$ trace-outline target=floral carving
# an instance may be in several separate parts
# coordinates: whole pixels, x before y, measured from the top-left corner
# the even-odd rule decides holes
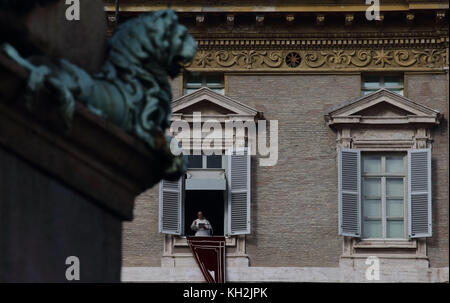
[[[414,65],[425,66],[432,67],[436,65],[445,64],[446,60],[445,50],[426,49],[421,51],[413,50],[410,52],[403,50],[395,52],[394,60],[399,66],[406,67]]]
[[[229,67],[235,65],[243,66],[248,69],[254,68],[254,65],[266,65],[273,68],[279,67],[283,63],[282,56],[281,52],[269,52],[265,51],[245,50],[242,51],[233,51],[229,52],[225,51],[217,51],[215,56],[216,62],[219,66],[225,67]]]
[[[329,53],[323,52],[321,54],[326,57],[328,62],[332,64],[338,65],[345,64],[350,65],[351,63],[352,57],[352,53],[346,53],[345,51],[341,50],[333,50]]]
[[[423,51],[413,51],[413,53],[416,59],[419,63],[424,64],[431,65],[443,60],[445,61],[445,53],[446,52],[433,49],[427,49]]]
[[[412,65],[417,61],[416,58],[411,58],[410,56],[410,52],[409,52],[405,50],[401,50],[395,52],[393,57],[396,64],[403,67],[411,66]]]
[[[372,57],[371,52],[366,50],[352,51],[334,50],[330,52],[305,52],[305,64],[309,67],[314,68],[318,68],[322,66],[327,62],[329,66],[333,66],[336,68],[342,68],[348,66],[364,67],[370,64]]]
[[[391,65],[391,62],[393,58],[392,54],[391,56],[392,51],[384,51],[384,49],[380,49],[382,50],[377,50],[375,51],[374,60],[375,58],[374,64],[377,65],[381,65],[381,67],[384,67],[386,64]]]
[[[325,64],[326,60],[326,57],[323,57],[323,52],[322,55],[321,55],[316,52],[307,52],[304,56],[306,65],[312,68],[318,68]]]
[[[369,65],[372,59],[372,56],[370,51],[362,50],[360,50],[356,52],[353,52],[352,57],[352,64],[357,66],[358,67],[363,67]]]
[[[352,50],[347,49],[311,50],[252,50],[244,49],[242,50],[203,50],[197,53],[194,61],[187,67],[198,70],[210,68],[214,69],[255,70],[255,71],[262,70],[283,69],[288,70],[305,70],[318,69],[323,70],[346,69],[371,68],[380,69],[417,67],[415,68],[439,68],[448,65],[447,61],[445,49],[425,49],[421,50],[413,49],[372,49],[374,50],[366,49]],[[290,54],[296,52],[301,59],[298,64],[291,66],[285,59]]]
[[[203,68],[211,65],[211,63],[213,60],[211,53],[205,51],[202,51],[198,52],[195,58],[196,64],[199,66],[203,67]]]

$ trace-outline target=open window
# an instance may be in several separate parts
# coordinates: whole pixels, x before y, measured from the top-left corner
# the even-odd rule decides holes
[[[185,156],[188,170],[186,174],[184,196],[185,194],[184,205],[184,235],[193,235],[196,233],[190,229],[191,223],[197,218],[197,214],[200,210],[211,224],[213,235],[224,235],[226,232],[225,228],[226,224],[226,178],[225,173],[226,159],[222,154],[201,155],[189,155]]]
[[[202,152],[197,148],[199,139],[187,137],[191,144],[188,149],[183,148],[187,165],[187,171],[184,177],[180,179],[176,186],[165,181],[161,182],[160,188],[160,232],[177,235],[192,235],[193,233],[190,229],[191,223],[196,219],[198,211],[202,211],[204,215],[211,223],[214,235],[225,235],[229,236],[250,234],[250,210],[251,196],[250,192],[251,156],[247,132],[236,132],[232,139],[226,138],[221,138],[222,148]],[[256,110],[206,87],[203,87],[172,102],[173,114],[172,121],[183,121],[190,126],[194,123],[194,119],[200,111],[203,122],[213,119],[225,129],[225,122],[230,121],[244,122],[254,121],[259,114]],[[236,140],[245,143],[244,147],[236,148]],[[170,225],[170,229],[162,227]],[[168,184],[173,186],[167,188]]]
[[[180,235],[193,235],[189,225],[196,219],[197,211],[202,211],[205,216],[211,223],[214,235],[237,235],[250,233],[250,153],[248,148],[243,148],[221,155],[194,155],[186,156],[188,160],[188,169],[186,175],[177,181],[169,181],[163,180],[160,184],[160,233]]]

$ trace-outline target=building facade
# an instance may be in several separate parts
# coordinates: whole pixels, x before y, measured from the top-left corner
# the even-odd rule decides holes
[[[250,152],[241,156],[225,155],[228,145],[241,138],[247,148],[252,146],[251,129],[242,134],[234,133],[229,142],[225,136],[219,155],[205,153],[190,155],[188,173],[178,182],[164,182],[137,198],[134,222],[124,224],[122,281],[203,281],[184,236],[190,233],[189,226],[199,209],[213,222],[214,234],[227,236],[226,264],[228,281],[357,282],[444,282],[449,280],[448,110],[449,103],[448,76],[448,1],[381,1],[381,12],[373,12],[377,20],[368,20],[367,11],[371,7],[361,0],[336,1],[218,1],[171,1],[171,6],[197,41],[199,49],[195,58],[172,83],[174,122],[184,121],[191,126],[200,113],[203,119],[213,118],[222,126],[228,121],[241,122],[264,121],[278,128],[269,137],[277,135],[277,160],[275,165],[263,166],[260,161],[268,156]],[[123,1],[116,16],[114,1],[104,1],[111,29],[128,17],[168,7],[165,1]],[[379,262],[379,280],[368,278],[366,274],[373,262]],[[264,126],[256,122],[255,134]],[[193,138],[191,150],[198,146]]]

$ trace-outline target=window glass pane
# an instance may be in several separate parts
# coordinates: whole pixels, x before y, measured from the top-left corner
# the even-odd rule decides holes
[[[398,94],[403,96],[404,94],[403,89],[388,89],[391,91]]]
[[[386,195],[390,197],[394,196],[395,197],[403,197],[404,191],[403,182],[403,178],[387,178],[386,181]]]
[[[185,89],[185,94],[189,94],[198,90],[198,88],[194,88],[192,89],[189,88]]]
[[[363,96],[368,95],[376,91],[377,90],[363,90],[362,93]]]
[[[404,166],[403,157],[401,156],[387,156],[386,159],[386,172],[389,173],[403,173],[404,169],[403,164]]]
[[[221,94],[224,94],[224,75],[215,73],[214,74],[206,73],[200,73],[197,72],[193,73],[186,73],[185,76],[184,89],[184,93],[187,94],[191,93],[202,87],[206,86]]]
[[[399,220],[388,220],[387,223],[386,230],[387,234],[387,238],[403,238],[404,236],[404,222]]]
[[[220,155],[211,155],[207,156],[207,168],[222,168],[222,156]]]
[[[365,200],[364,203],[364,216],[367,217],[381,217],[381,200],[377,199],[375,200]]]
[[[381,220],[366,220],[364,223],[364,237],[367,238],[382,238],[382,225]]]
[[[363,87],[365,88],[376,89],[380,88],[380,77],[378,76],[365,76],[363,80]]]
[[[186,76],[186,85],[189,86],[191,85],[200,86],[202,85],[202,75],[199,73],[188,73],[190,74],[185,74]]]
[[[190,83],[186,83],[184,87],[184,88],[199,89],[203,86],[201,85]]]
[[[364,173],[380,173],[381,171],[381,156],[364,156],[363,162],[364,164]]]
[[[189,155],[185,156],[185,158],[187,161],[187,167],[190,168],[202,168],[202,155]]]
[[[379,178],[365,178],[364,181],[364,196],[369,197],[381,197],[381,179]]]
[[[224,94],[224,89],[222,88],[211,88],[212,90],[220,94]]]
[[[223,86],[224,84],[224,78],[223,74],[207,74],[206,76],[206,80],[207,86]]]
[[[386,202],[386,215],[389,217],[403,217],[404,206],[403,199],[387,199]]]
[[[403,78],[400,76],[385,76],[384,79],[384,83],[385,87],[396,87],[403,86]]]
[[[363,217],[362,219],[363,237],[375,239],[401,238],[405,238],[405,224],[404,219],[406,215],[404,198],[405,192],[405,170],[404,163],[405,155],[400,153],[392,154],[381,154],[365,153],[362,159],[362,188],[363,202],[362,207]],[[386,196],[386,200],[381,199]],[[393,176],[395,174],[400,176]],[[386,229],[384,230],[384,223]]]

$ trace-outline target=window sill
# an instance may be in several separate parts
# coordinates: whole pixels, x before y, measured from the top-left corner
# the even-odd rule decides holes
[[[175,247],[187,247],[189,246],[187,242],[186,236],[174,236],[173,238]],[[236,237],[234,236],[225,236],[226,242],[226,247],[235,247],[236,245]]]
[[[354,239],[353,242],[353,247],[358,249],[371,248],[397,248],[416,249],[417,247],[417,241],[413,239],[414,240],[403,239],[405,240],[358,240]]]

